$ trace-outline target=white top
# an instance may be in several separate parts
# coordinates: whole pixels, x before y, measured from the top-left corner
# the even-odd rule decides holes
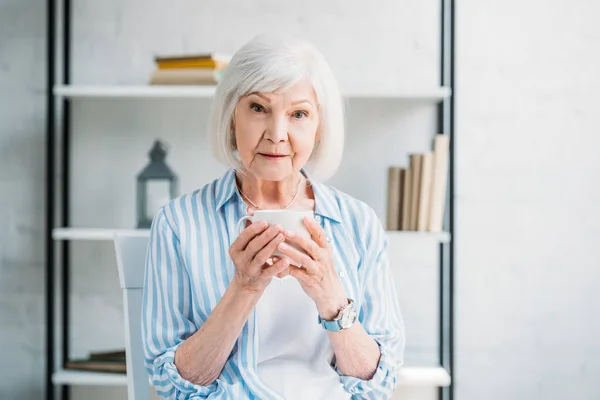
[[[315,304],[305,292],[295,278],[288,276],[282,279],[275,278],[265,290],[256,307],[259,344],[257,362],[259,376],[271,388],[280,394],[287,400],[326,400],[347,400],[352,397],[344,388],[337,373],[331,366],[334,353],[327,333],[317,322],[318,314]]]

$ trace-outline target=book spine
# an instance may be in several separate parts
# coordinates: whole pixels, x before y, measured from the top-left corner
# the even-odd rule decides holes
[[[400,229],[399,223],[400,219],[400,209],[401,175],[401,167],[388,167],[388,188],[387,211],[387,221],[386,225],[387,229],[392,231]]]
[[[430,214],[430,206],[433,165],[433,152],[429,152],[422,155],[421,181],[419,187],[420,191],[419,196],[419,201],[417,225],[417,231],[427,231],[428,227],[428,221]]]
[[[403,183],[402,194],[403,201],[402,202],[402,220],[400,229],[406,231],[410,230],[411,213],[412,201],[412,180],[413,170],[409,167],[405,172]]]
[[[419,199],[421,179],[421,173],[423,154],[410,154],[410,167],[412,171],[411,193],[412,197],[411,196],[410,226],[410,230],[413,231],[417,230],[417,226],[419,211]]]
[[[448,174],[449,136],[440,134],[435,136],[434,144],[433,178],[429,220],[428,225],[429,231],[436,232],[441,232],[443,228],[443,222]]]

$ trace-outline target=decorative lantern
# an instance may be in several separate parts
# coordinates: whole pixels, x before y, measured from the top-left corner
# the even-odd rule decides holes
[[[138,229],[146,229],[150,228],[153,220],[160,208],[177,196],[177,178],[173,171],[169,168],[165,162],[166,154],[167,154],[165,145],[161,142],[156,140],[149,154],[150,158],[150,163],[137,175],[137,203],[138,225]]]

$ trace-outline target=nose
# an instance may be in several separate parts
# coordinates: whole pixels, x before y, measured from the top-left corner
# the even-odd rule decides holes
[[[286,117],[273,115],[269,120],[269,122],[266,128],[265,135],[264,133],[265,138],[275,143],[287,141],[288,137],[288,126]]]

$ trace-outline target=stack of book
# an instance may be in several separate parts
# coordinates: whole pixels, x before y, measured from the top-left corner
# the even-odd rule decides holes
[[[120,351],[100,352],[90,353],[89,357],[84,359],[78,359],[70,360],[66,363],[65,368],[70,369],[91,371],[98,372],[105,372],[126,373],[126,366],[125,351],[119,350]]]
[[[409,153],[409,166],[392,166],[388,168],[388,186],[387,217],[386,226],[387,230],[421,231],[442,232],[448,174],[449,137],[441,134],[435,136],[433,151],[424,153]]]
[[[200,54],[176,56],[159,56],[155,57],[155,61],[156,67],[152,74],[150,81],[150,85],[216,85],[220,80],[225,69],[231,60],[231,56],[219,53],[208,53],[204,54]]]

